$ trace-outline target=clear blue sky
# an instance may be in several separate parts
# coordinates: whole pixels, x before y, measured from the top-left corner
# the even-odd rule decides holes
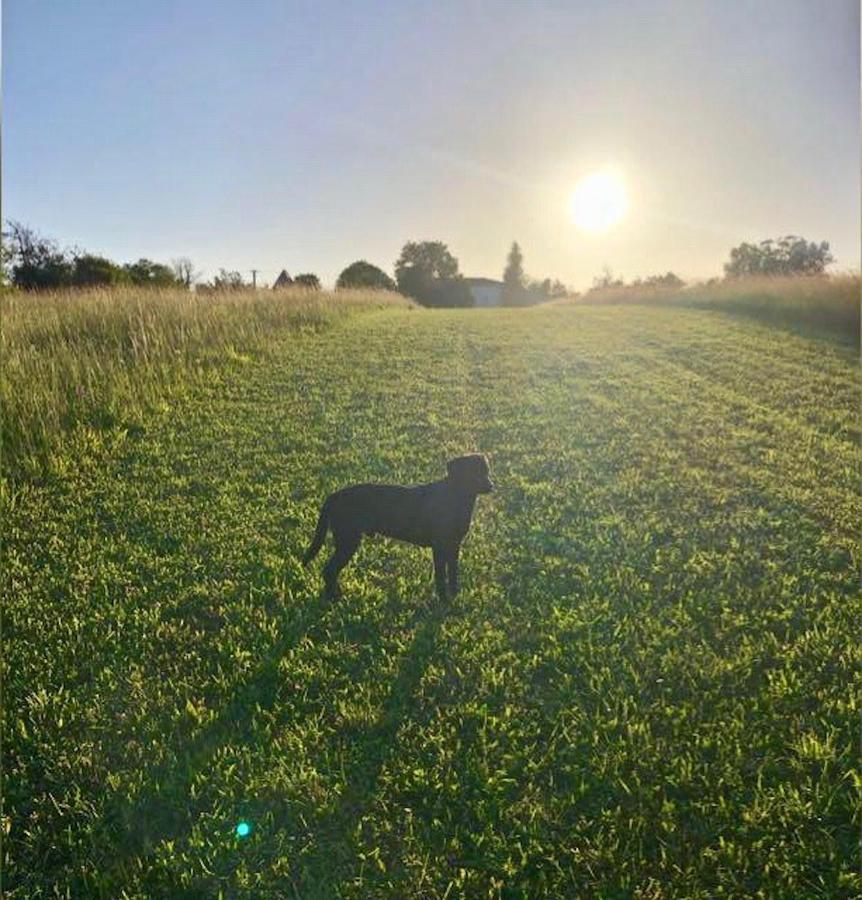
[[[464,274],[500,277],[511,240],[521,242],[528,273],[586,287],[605,264],[628,279],[671,269],[688,278],[718,274],[732,244],[788,233],[830,240],[841,267],[858,269],[860,252],[859,15],[856,0],[561,0],[557,2],[278,2],[274,0],[7,0],[3,5],[3,216],[27,222],[48,235],[124,261],[143,256],[161,260],[187,254],[203,270],[260,268],[268,281],[281,269],[317,272],[328,283],[353,259],[365,258],[390,270],[406,239],[442,239],[458,257]],[[579,177],[609,163],[623,171],[632,197],[627,222],[600,236],[581,233],[569,220],[567,199]]]

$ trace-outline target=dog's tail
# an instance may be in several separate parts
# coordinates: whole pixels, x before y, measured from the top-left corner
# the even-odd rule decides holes
[[[303,565],[308,566],[313,559],[317,556],[324,542],[329,526],[329,500],[327,499],[322,505],[315,532],[310,546],[303,558]]]

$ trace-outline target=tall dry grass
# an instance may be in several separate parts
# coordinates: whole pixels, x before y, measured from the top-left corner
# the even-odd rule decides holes
[[[721,281],[713,284],[695,285],[676,291],[645,287],[626,287],[590,292],[577,299],[578,303],[676,305],[712,309],[749,316],[778,325],[819,329],[858,343],[860,332],[860,277],[857,273],[827,277],[756,278]]]
[[[0,296],[0,411],[2,430],[2,474],[7,479],[42,473],[51,466],[52,451],[63,434],[78,430],[96,440],[99,433],[119,432],[163,399],[167,392],[240,355],[261,350],[280,334],[324,327],[352,313],[410,304],[397,294],[368,291],[316,292],[312,291],[192,293],[182,290],[119,289],[7,294]]]

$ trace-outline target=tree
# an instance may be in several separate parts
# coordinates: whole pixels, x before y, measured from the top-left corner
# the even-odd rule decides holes
[[[532,281],[528,283],[527,290],[530,297],[537,302],[543,302],[550,299],[554,299],[566,297],[571,295],[571,291],[561,282],[555,279],[545,278],[544,280],[538,281]]]
[[[0,240],[0,286],[7,287],[11,281],[12,253],[4,234]]]
[[[824,241],[818,244],[794,235],[789,235],[774,240],[770,239],[762,241],[757,245],[745,242],[731,249],[729,262],[724,265],[725,276],[729,279],[750,276],[822,275],[828,265],[834,261],[828,242]]]
[[[437,241],[411,242],[406,243],[402,249],[401,254],[395,265],[396,280],[400,282],[401,275],[408,269],[418,269],[433,278],[446,279],[456,278],[459,274],[458,260],[452,255],[444,243]]]
[[[130,277],[125,269],[108,258],[92,254],[85,253],[76,256],[73,263],[72,284],[77,287],[114,286],[129,283]]]
[[[404,294],[414,298],[425,306],[454,306],[458,307],[471,306],[473,302],[472,294],[459,273],[457,260],[442,242],[409,242],[405,244],[395,267],[398,289]]]
[[[239,271],[230,271],[220,268],[219,274],[214,277],[212,285],[213,289],[218,290],[240,290],[247,287]]]
[[[128,263],[123,267],[131,283],[136,286],[159,288],[174,287],[184,283],[177,278],[173,269],[165,265],[142,258],[135,263]]]
[[[176,283],[184,285],[188,290],[200,276],[200,273],[195,270],[192,260],[187,257],[179,257],[171,261],[171,266]]]
[[[426,307],[465,307],[473,305],[473,298],[468,286],[460,276],[453,278],[435,278],[416,267],[403,270],[398,285],[400,292],[415,299]]]
[[[416,266],[406,266],[397,271],[397,282],[398,290],[404,295],[415,299],[424,305],[434,305],[431,301],[434,294],[435,278],[423,269]]]
[[[319,290],[321,286],[319,278],[315,274],[309,273],[304,273],[302,274],[298,274],[294,279],[294,284],[307,289],[315,290]]]
[[[601,275],[594,278],[591,290],[594,291],[624,287],[624,280],[614,278],[612,271],[608,266],[604,266]]]
[[[339,289],[362,288],[368,289],[389,290],[393,291],[397,289],[394,281],[382,270],[364,260],[359,260],[346,267],[339,276],[335,286]]]
[[[27,290],[33,290],[57,288],[68,286],[72,283],[72,263],[67,254],[61,251],[55,241],[40,235],[33,229],[18,222],[10,221],[7,225],[7,231],[3,236],[6,249],[12,283],[17,287]]]
[[[523,267],[523,255],[517,242],[513,242],[507,260],[506,267],[503,274],[502,305],[507,306],[522,306],[527,302],[526,280]]]

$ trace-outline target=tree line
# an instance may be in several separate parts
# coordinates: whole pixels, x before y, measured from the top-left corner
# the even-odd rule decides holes
[[[2,264],[4,276],[15,286],[24,290],[43,290],[70,287],[85,287],[127,285],[157,287],[190,287],[197,276],[190,260],[184,257],[173,260],[170,266],[143,258],[131,263],[119,264],[105,257],[86,252],[78,248],[61,249],[55,240],[39,235],[34,229],[17,222],[9,222],[2,236]]]
[[[755,244],[744,242],[730,250],[730,260],[723,265],[725,279],[729,281],[755,277],[819,277],[825,274],[827,266],[835,261],[828,242],[811,242],[794,234],[773,239],[768,239]],[[615,277],[607,265],[600,276],[594,278],[591,291],[601,291],[611,289],[632,289],[647,288],[669,290],[682,289],[686,283],[673,272],[636,279],[627,283],[623,279]],[[716,283],[720,279],[714,278],[707,283]]]
[[[210,282],[199,283],[200,275],[187,257],[175,258],[169,265],[142,258],[133,263],[119,264],[105,257],[74,248],[62,250],[57,242],[18,222],[8,222],[0,250],[4,280],[23,290],[126,285],[161,288],[180,287],[214,291],[247,289],[251,286],[238,271],[221,268]],[[382,269],[364,260],[355,261],[342,270],[336,282],[336,289],[396,290],[428,307],[466,307],[474,305],[469,285],[461,273],[458,260],[442,241],[407,241],[394,265],[394,280]],[[727,279],[757,276],[822,275],[833,259],[828,242],[810,242],[794,234],[753,244],[744,242],[732,249],[723,271]],[[530,280],[524,270],[523,252],[517,242],[512,243],[502,277],[501,302],[503,306],[525,306],[574,293],[557,279]],[[673,271],[625,284],[606,267],[602,275],[593,281],[593,290],[623,287],[677,289],[685,284]],[[273,288],[298,287],[315,290],[321,287],[319,276],[306,272],[292,277],[283,269]]]
[[[78,248],[61,249],[57,242],[18,222],[9,221],[3,234],[2,265],[5,280],[23,291],[122,286],[165,288],[194,286],[200,292],[248,289],[251,285],[239,271],[222,268],[209,282],[199,282],[200,275],[187,257],[174,258],[169,265],[142,258],[133,263],[120,264],[103,256],[83,251]],[[424,305],[434,307],[465,307],[473,305],[473,296],[459,269],[459,262],[442,241],[407,241],[395,265],[395,278],[366,260],[357,260],[341,271],[336,282],[336,289],[365,289],[398,291]],[[566,294],[566,288],[557,280],[530,282],[524,275],[522,253],[516,242],[512,247],[504,276],[502,302],[506,305],[523,305]],[[312,273],[303,273],[292,277],[283,269],[272,287],[278,289],[296,287],[314,290],[321,288],[320,278]]]

